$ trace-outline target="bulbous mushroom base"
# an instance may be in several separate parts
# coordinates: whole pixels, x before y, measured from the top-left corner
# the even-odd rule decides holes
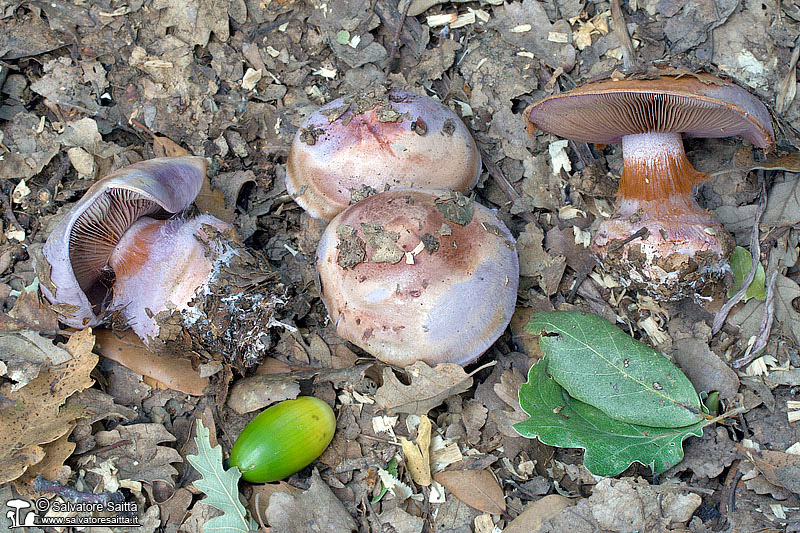
[[[191,220],[149,221],[141,219],[131,228],[135,232],[124,239],[110,262],[117,275],[111,308],[122,324],[129,325],[151,350],[185,352],[189,349],[215,357],[220,356],[240,370],[257,365],[274,342],[273,327],[283,325],[280,318],[287,299],[285,287],[279,281],[279,274],[261,257],[248,252],[237,238],[231,226],[206,215]],[[125,241],[147,241],[147,254],[131,253]],[[143,226],[145,231],[135,231]]]
[[[714,218],[703,211],[704,216],[694,220],[672,223],[663,220],[616,217],[605,220],[600,225],[592,241],[592,248],[602,269],[623,286],[662,301],[676,301],[711,292],[723,285],[730,270],[727,258],[735,245],[733,239]]]

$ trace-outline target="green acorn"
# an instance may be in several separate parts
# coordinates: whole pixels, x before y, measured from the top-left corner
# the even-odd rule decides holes
[[[241,471],[243,479],[250,482],[259,483],[281,480],[302,469],[320,456],[330,443],[333,437],[336,425],[335,414],[328,404],[318,398],[306,396],[280,402],[266,409],[254,418],[243,430],[234,444],[230,457],[230,464],[237,467]]]

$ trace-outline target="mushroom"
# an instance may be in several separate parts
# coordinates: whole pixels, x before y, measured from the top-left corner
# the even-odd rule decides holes
[[[231,225],[206,214],[189,220],[181,215],[193,202],[205,179],[206,162],[203,158],[186,156],[143,161],[118,170],[98,181],[57,225],[48,238],[36,267],[43,293],[66,325],[79,328],[107,323],[112,317],[129,326],[148,346],[156,348],[173,341],[183,343],[190,337],[205,349],[225,352],[232,358],[239,355],[247,366],[258,358],[257,349],[263,350],[269,327],[276,325],[274,313],[283,302],[281,295],[255,294],[248,287],[277,277],[267,264],[245,250]],[[251,337],[235,334],[241,329],[249,330]]]
[[[387,363],[404,366],[420,360],[432,365],[444,362],[467,364],[485,352],[504,331],[514,313],[519,277],[519,268],[514,238],[493,211],[457,193],[410,188],[397,188],[367,198],[347,208],[328,225],[318,246],[316,264],[323,300],[338,335]]]
[[[482,158],[467,128],[453,111],[432,98],[401,90],[386,91],[381,87],[364,93],[334,100],[312,114],[307,118],[293,140],[287,163],[286,187],[289,193],[310,216],[328,221],[351,204],[370,194],[396,186],[410,186],[424,188],[440,188],[464,192],[475,186],[480,174]]]
[[[553,95],[529,106],[524,113],[530,132],[535,128],[572,140],[601,144],[622,143],[624,163],[614,216],[601,222],[591,244],[602,266],[622,284],[663,299],[676,300],[684,298],[721,279],[729,269],[726,258],[735,244],[715,217],[698,205],[692,193],[693,186],[708,179],[708,175],[695,170],[686,158],[681,135],[711,138],[741,136],[760,148],[770,148],[775,141],[768,111],[760,101],[740,87],[707,74],[681,76],[663,76],[653,79],[610,80],[589,84],[564,93]]]

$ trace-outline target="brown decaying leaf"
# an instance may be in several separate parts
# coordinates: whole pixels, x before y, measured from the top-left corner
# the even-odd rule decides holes
[[[383,368],[383,385],[376,391],[375,398],[378,407],[392,413],[425,414],[433,408],[439,405],[448,397],[468,390],[472,385],[472,379],[460,365],[449,363],[441,363],[432,368],[423,362],[418,361],[405,369],[409,376],[411,381],[410,385],[405,385],[399,381],[391,368]]]
[[[166,501],[158,504],[160,512],[161,526],[169,530],[171,525],[174,531],[184,520],[188,514],[188,510],[192,504],[193,494],[186,488],[180,488]]]
[[[296,398],[300,392],[298,381],[312,379],[332,382],[336,387],[340,387],[344,384],[353,384],[363,379],[364,374],[371,365],[365,364],[339,369],[321,368],[317,369],[297,370],[293,372],[283,372],[290,367],[274,359],[267,364],[278,372],[270,373],[261,366],[258,374],[237,380],[232,387],[226,404],[237,413],[242,414],[260,409],[278,401]]]
[[[127,479],[144,482],[151,486],[156,481],[161,481],[171,485],[178,472],[172,465],[183,460],[176,449],[158,444],[175,441],[175,437],[161,424],[153,423],[141,423],[127,426],[121,425],[110,431],[98,431],[95,437],[99,447],[110,446],[125,440],[131,442],[114,448],[93,459],[96,465],[110,459],[118,470],[117,474],[120,480]]]
[[[62,347],[54,345],[50,339],[43,337],[34,331],[24,330],[10,333],[0,332],[0,359],[5,365],[5,377],[15,382],[11,387],[10,392],[20,389],[37,376],[43,367],[58,366],[71,359],[70,354]]]
[[[195,396],[203,396],[205,387],[209,384],[208,378],[201,377],[199,372],[193,369],[188,359],[167,355],[156,354],[147,350],[141,341],[132,331],[122,332],[116,332],[100,328],[97,332],[97,349],[100,354],[109,359],[113,360],[142,375],[150,377],[162,383],[171,389]]]
[[[295,399],[300,393],[300,385],[289,375],[259,375],[238,380],[232,387],[226,404],[238,414],[243,414],[263,408],[273,403],[288,399]]]
[[[426,415],[422,415],[420,419],[416,444],[401,436],[401,445],[405,459],[407,468],[411,476],[415,483],[421,486],[429,486],[431,482],[430,455],[430,445],[432,425],[430,419]]]
[[[502,533],[537,533],[541,528],[543,521],[553,517],[560,513],[564,509],[575,504],[577,500],[571,500],[559,494],[551,494],[537,500],[527,505],[521,514],[506,526]]]
[[[737,374],[709,348],[707,342],[695,337],[688,337],[681,339],[676,339],[673,343],[672,354],[676,362],[684,372],[698,391],[719,391],[722,398],[728,400],[733,399],[739,388],[739,380]]]
[[[283,492],[276,492],[271,495],[266,514],[267,519],[274,533],[292,533],[300,531],[333,531],[345,533],[357,529],[357,524],[341,502],[321,478],[316,469],[312,472],[310,489],[298,494],[294,495]]]
[[[796,69],[798,61],[800,58],[800,39],[797,39],[790,62],[787,74],[781,85],[779,93],[776,100],[776,113],[784,113],[792,103],[796,95],[796,88],[797,84]]]
[[[768,481],[774,485],[785,488],[791,492],[800,493],[800,455],[791,454],[772,450],[764,450],[758,451],[752,448],[747,448],[737,443],[736,445],[739,452],[749,459],[764,476]]]
[[[259,517],[263,520],[265,519],[271,496],[276,493],[281,492],[294,496],[303,492],[302,490],[289,484],[283,480],[276,483],[270,483],[255,485],[252,486],[252,492],[249,501],[249,509],[253,517]]]
[[[8,330],[16,330],[19,326],[41,333],[53,333],[58,331],[58,318],[55,312],[47,305],[43,303],[37,291],[23,290],[17,299],[12,310],[6,315],[0,312],[0,330],[5,329],[4,323],[8,325]]]
[[[71,430],[55,440],[42,446],[45,455],[42,461],[30,467],[21,477],[14,481],[15,488],[20,495],[34,499],[42,494],[33,490],[33,480],[39,475],[50,481],[55,481],[63,484],[68,480],[72,472],[71,468],[64,465],[64,461],[69,458],[77,445],[69,440]]]
[[[441,484],[461,501],[472,507],[481,511],[493,514],[501,514],[505,512],[506,508],[503,491],[489,470],[460,470],[458,471],[444,471],[434,475],[434,480]]]
[[[94,383],[90,376],[99,359],[91,351],[94,344],[94,336],[89,328],[72,335],[65,347],[73,358],[57,368],[42,369],[38,376],[21,389],[13,393],[9,392],[10,384],[0,387],[0,394],[9,398],[15,405],[0,411],[0,427],[14,430],[0,432],[0,483],[11,481],[23,474],[28,467],[43,460],[46,454],[40,445],[52,442],[72,430],[75,420],[85,414],[84,406],[77,405],[62,406],[68,397],[77,391],[85,389]]]

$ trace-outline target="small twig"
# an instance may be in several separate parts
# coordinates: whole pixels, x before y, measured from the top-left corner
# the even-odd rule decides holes
[[[762,188],[759,200],[758,208],[754,220],[750,243],[750,249],[752,256],[752,260],[751,269],[736,294],[725,303],[715,316],[712,327],[712,335],[716,335],[723,326],[731,309],[745,296],[748,289],[755,277],[760,259],[759,226],[761,217],[766,209],[767,197],[765,184],[762,180]]]
[[[732,363],[733,368],[740,368],[748,364],[754,360],[762,350],[766,347],[771,330],[774,316],[775,302],[775,293],[774,288],[778,273],[774,270],[768,284],[765,305],[764,314],[758,335],[748,354]]]
[[[121,446],[127,445],[133,442],[130,440],[123,440],[113,444],[97,448],[87,451],[75,454],[73,456],[77,457],[85,455],[94,454],[98,454],[103,453]]]
[[[716,490],[699,487],[692,486],[672,485],[651,485],[649,488],[655,492],[660,492],[687,491],[701,493],[699,494],[711,495],[715,493]]]
[[[367,439],[372,440],[383,443],[397,446],[401,446],[401,443],[396,441],[391,441],[391,440],[373,436],[361,433],[359,436]]]
[[[399,45],[400,38],[404,24],[408,14],[408,12],[412,3],[412,0],[404,0],[403,10],[401,13],[399,22],[393,38],[387,63],[387,72],[391,71],[392,64],[396,55]]]
[[[24,231],[24,228],[21,226],[13,212],[11,203],[8,197],[2,188],[0,188],[0,203],[3,207],[4,213],[7,219],[16,229],[20,231]]]
[[[494,162],[490,159],[484,150],[480,149],[481,156],[485,167],[489,173],[494,179],[503,191],[507,198],[513,203],[521,197]],[[524,212],[519,214],[527,223],[535,222],[535,218],[532,213]]]
[[[45,492],[55,494],[69,501],[102,504],[104,505],[110,502],[120,503],[124,501],[124,495],[119,492],[110,493],[106,492],[96,494],[88,492],[79,491],[63,485],[57,482],[52,482],[45,479],[40,475],[35,478],[33,486],[34,490],[38,492]]]
[[[704,427],[721,421],[725,419],[735,417],[739,415],[748,411],[747,407],[737,407],[733,409],[715,417],[707,419],[705,422]]]
[[[594,264],[593,263],[583,268],[578,274],[575,281],[573,286],[566,298],[566,303],[573,303],[579,289],[594,268]]]
[[[622,47],[623,59],[623,66],[626,71],[630,70],[633,66],[637,64],[637,60],[631,38],[629,33],[627,27],[620,3],[620,0],[611,0],[610,4],[612,17],[615,28],[615,32]]]
[[[45,188],[51,196],[50,201],[55,202],[56,190],[65,176],[71,165],[69,157],[65,156],[62,156],[59,165],[48,180],[45,186]]]
[[[639,238],[645,238],[649,235],[649,231],[646,227],[642,227],[634,233],[628,237],[620,241],[614,243],[608,247],[608,250],[611,251],[615,250]]]
[[[723,513],[727,522],[730,523],[729,517],[735,510],[735,498],[736,486],[742,476],[739,466],[740,460],[736,458],[733,462],[724,482],[722,495]]]

